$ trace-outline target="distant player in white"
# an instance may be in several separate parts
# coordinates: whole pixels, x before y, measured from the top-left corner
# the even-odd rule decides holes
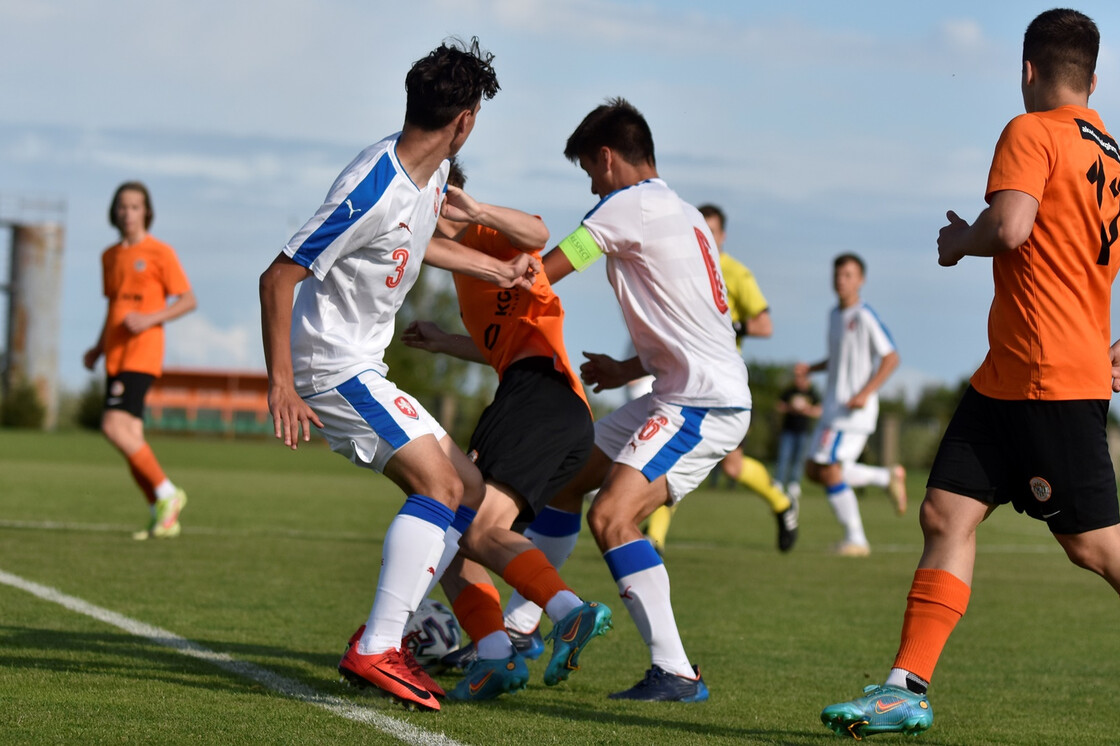
[[[900,359],[889,333],[873,310],[861,300],[860,293],[865,277],[864,262],[855,254],[842,254],[834,260],[834,285],[839,305],[829,313],[828,358],[811,365],[799,362],[795,370],[800,373],[827,371],[827,382],[822,414],[813,441],[814,449],[806,468],[807,477],[825,486],[831,508],[845,530],[844,540],[835,548],[838,553],[847,556],[865,556],[871,551],[863,528],[858,501],[852,488],[871,484],[887,488],[900,515],[906,510],[905,471],[900,465],[890,469],[857,463],[869,436],[876,430],[879,408],[878,391],[899,364]]]
[[[651,652],[652,665],[642,682],[610,698],[658,701],[701,701],[708,698],[708,688],[684,651],[670,601],[669,577],[660,556],[643,536],[638,525],[660,505],[675,504],[701,483],[715,465],[742,441],[749,425],[751,400],[746,370],[736,348],[715,242],[701,214],[678,197],[657,175],[651,131],[641,114],[625,100],[614,99],[590,112],[569,139],[564,153],[591,177],[591,191],[602,199],[577,230],[544,258],[545,272],[553,282],[605,255],[607,276],[614,289],[637,354],[624,362],[593,353],[581,368],[582,378],[597,391],[621,386],[648,373],[655,376],[652,392],[628,403],[595,424],[595,447],[586,465],[564,491],[579,494],[600,489],[587,520],[628,609]]]
[[[260,289],[265,352],[270,381],[269,400],[277,437],[294,450],[302,427],[305,442],[313,424],[321,428],[332,448],[360,466],[384,473],[407,494],[406,502],[386,532],[373,606],[366,624],[355,634],[338,670],[354,683],[370,683],[401,699],[438,711],[441,690],[400,646],[404,623],[434,583],[458,538],[448,530],[463,493],[481,493],[481,475],[417,401],[387,379],[383,353],[393,336],[395,317],[423,262],[511,285],[531,286],[534,262],[526,253],[507,265],[478,252],[429,247],[443,200],[449,157],[459,151],[472,131],[482,98],[490,99],[499,90],[489,55],[473,39],[469,48],[453,40],[414,64],[406,78],[407,106],[403,131],[366,148],[335,180],[322,207],[289,242],[261,277]],[[292,297],[297,284],[301,287],[293,308]]]

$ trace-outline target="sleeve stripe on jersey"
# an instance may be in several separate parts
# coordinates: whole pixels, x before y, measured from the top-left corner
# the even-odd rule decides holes
[[[306,238],[292,258],[296,263],[309,268],[319,255],[341,235],[359,220],[366,216],[374,205],[379,201],[397,174],[396,169],[390,157],[381,156],[376,162],[371,170],[327,219]]]
[[[877,313],[869,305],[865,304],[863,306],[873,318],[890,342],[893,347],[898,348],[889,330],[881,320]]]

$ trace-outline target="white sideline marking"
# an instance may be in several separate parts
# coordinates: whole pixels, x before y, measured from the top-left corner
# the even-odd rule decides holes
[[[374,537],[369,533],[322,531],[318,532],[295,529],[282,529],[278,528],[233,530],[191,525],[187,530],[189,534],[215,536],[235,536],[239,537],[260,536],[278,536],[288,538],[363,540],[373,541]],[[76,531],[92,533],[110,533],[131,534],[138,527],[113,524],[47,521],[11,520],[0,520],[0,528],[64,531]]]
[[[295,529],[256,529],[234,530],[192,525],[184,530],[184,535],[229,536],[243,537],[254,536],[277,536],[287,538],[365,541],[376,542],[376,538],[372,534],[351,532],[318,532]],[[58,531],[76,531],[94,533],[113,533],[128,534],[137,528],[120,525],[70,522],[13,520],[0,520],[0,528]],[[988,544],[980,543],[977,547],[977,554],[1037,554],[1062,553],[1060,545],[1053,541],[1034,544]],[[892,544],[873,544],[872,551],[877,554],[899,554],[919,553],[923,550],[921,544]],[[691,549],[709,549],[714,547],[711,543],[676,541],[673,546]],[[827,551],[827,544],[817,548],[821,551]]]
[[[215,652],[181,636],[65,594],[56,589],[38,584],[0,570],[0,583],[10,586],[121,629],[130,634],[173,649],[185,655],[206,661],[226,671],[258,683],[277,693],[321,708],[346,719],[371,725],[384,733],[408,744],[419,746],[464,746],[443,734],[430,732],[341,698],[321,693],[310,687],[248,662],[237,660],[226,654]]]

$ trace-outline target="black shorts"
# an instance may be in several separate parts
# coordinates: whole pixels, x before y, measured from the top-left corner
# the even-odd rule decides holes
[[[143,418],[145,397],[156,376],[149,374],[123,371],[114,376],[109,377],[106,382],[106,393],[104,404],[106,410],[113,409],[122,410],[138,418]]]
[[[1106,439],[1107,400],[1040,401],[1036,400],[1005,401],[989,398],[968,387],[942,439],[926,486],[968,496],[990,505],[1012,504],[1017,511],[1046,522],[1053,534],[1076,534],[1120,523],[1115,477]]]
[[[532,357],[516,362],[508,367],[496,392],[494,400],[483,412],[470,441],[470,453],[485,479],[508,488],[525,502],[517,523],[532,519],[583,466],[590,454],[594,444],[594,427],[587,405],[571,388],[566,377],[555,369],[552,358]]]

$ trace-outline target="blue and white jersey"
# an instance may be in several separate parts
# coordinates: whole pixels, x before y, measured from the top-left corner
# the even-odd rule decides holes
[[[293,309],[291,340],[295,388],[303,396],[328,390],[366,369],[388,373],[382,356],[394,334],[395,316],[418,276],[427,247],[435,229],[449,168],[446,160],[425,185],[415,185],[395,156],[399,133],[366,148],[337,177],[320,209],[285,245],[283,252],[314,274],[301,284]]]
[[[889,332],[872,309],[862,302],[845,309],[836,307],[829,314],[827,384],[820,425],[831,429],[870,433],[876,429],[879,409],[878,392],[872,394],[863,408],[852,410],[846,406],[847,402],[861,390],[879,369],[882,358],[896,349]]]
[[[737,349],[716,244],[706,223],[697,209],[683,201],[662,179],[653,178],[609,194],[584,218],[583,224],[606,259],[606,269],[637,353],[646,371],[655,376],[652,393],[663,401],[683,406],[750,409],[751,401],[746,367]]]

